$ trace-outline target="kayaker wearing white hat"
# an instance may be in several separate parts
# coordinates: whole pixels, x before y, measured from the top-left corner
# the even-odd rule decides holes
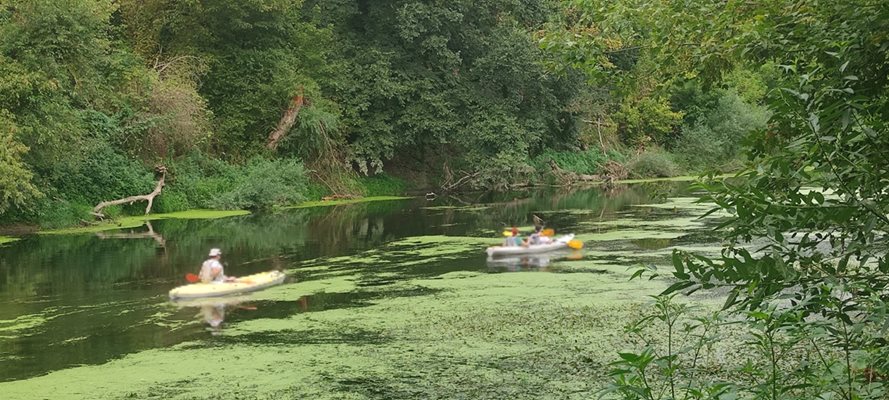
[[[235,277],[225,277],[223,266],[220,261],[221,255],[221,250],[217,248],[212,248],[209,253],[210,258],[203,262],[199,275],[201,282],[206,283],[221,283],[235,280]]]

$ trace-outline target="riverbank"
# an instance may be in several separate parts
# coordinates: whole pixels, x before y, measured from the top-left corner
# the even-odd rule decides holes
[[[252,214],[247,210],[224,210],[194,209],[167,213],[158,213],[146,215],[125,216],[85,226],[76,226],[42,230],[35,226],[24,229],[19,225],[12,233],[6,231],[6,235],[0,236],[0,244],[15,241],[21,232],[51,235],[92,233],[118,229],[135,228],[143,225],[147,222],[166,219],[212,219]],[[276,207],[281,210],[346,205],[366,202],[403,200],[413,198],[406,196],[380,195],[348,199],[306,201],[295,205]],[[661,182],[690,182],[699,179],[699,175],[684,175],[675,177],[661,178],[629,179],[612,182],[616,184],[637,184]],[[590,182],[579,186],[588,187],[595,187],[604,184],[604,182]],[[723,178],[730,176],[726,174],[716,178]],[[0,227],[0,233],[4,229]]]
[[[93,233],[117,229],[135,228],[143,225],[147,222],[168,219],[214,219],[252,214],[247,210],[213,210],[199,209],[176,212],[122,217],[97,223],[92,225],[57,229],[43,230],[35,229],[33,233],[44,235],[55,235]],[[353,199],[310,201],[291,206],[280,207],[280,209],[294,209],[318,207],[324,207],[380,201],[392,201],[409,199],[412,197],[396,196],[373,196]],[[0,236],[0,244],[19,240],[14,236]]]

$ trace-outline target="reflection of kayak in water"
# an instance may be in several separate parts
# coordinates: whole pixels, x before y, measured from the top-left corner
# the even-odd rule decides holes
[[[547,244],[531,245],[527,246],[496,246],[488,247],[486,251],[489,257],[495,257],[528,254],[548,252],[555,250],[568,248],[568,242],[574,238],[574,234],[570,234],[559,237],[551,243]]]
[[[517,271],[525,269],[539,269],[547,267],[551,262],[551,258],[547,255],[527,255],[523,256],[509,256],[487,259],[487,265],[490,269],[497,270],[504,269],[508,271]]]
[[[247,295],[239,296],[215,297],[191,298],[184,298],[172,299],[171,302],[180,308],[197,308],[200,312],[195,316],[210,326],[213,330],[213,334],[218,334],[226,317],[226,310],[235,309],[256,310],[256,306],[243,306],[242,303],[250,301],[251,297]]]
[[[520,255],[512,256],[505,256],[487,259],[487,265],[490,270],[502,272],[506,271],[541,270],[550,266],[555,261],[570,259],[578,259],[582,257],[581,253],[568,249],[561,249],[541,254]]]
[[[244,302],[250,301],[251,297],[245,295],[243,296],[209,297],[191,298],[177,298],[171,299],[171,302],[180,308],[191,307],[218,306],[218,305],[229,306],[236,306]]]
[[[270,271],[241,277],[232,282],[214,283],[198,283],[186,285],[172,289],[169,293],[170,299],[187,299],[224,296],[239,293],[249,292],[259,290],[282,283],[286,276],[285,274],[279,271]]]

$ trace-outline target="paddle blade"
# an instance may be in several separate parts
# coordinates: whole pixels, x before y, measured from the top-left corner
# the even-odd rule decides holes
[[[550,228],[546,228],[548,229],[544,229],[541,231],[541,235],[545,236],[550,237],[554,236],[555,234],[554,230]]]
[[[508,237],[512,236],[512,235],[511,231],[506,230],[508,231],[502,231],[503,236]]]
[[[191,273],[189,273],[185,275],[185,278],[188,282],[193,283],[200,281],[200,277],[198,275]]]
[[[568,246],[573,249],[578,250],[582,248],[583,248],[583,242],[579,240],[571,240],[567,242]]]

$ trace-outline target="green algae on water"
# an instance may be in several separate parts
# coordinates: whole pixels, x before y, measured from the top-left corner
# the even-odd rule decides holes
[[[14,242],[19,240],[19,238],[12,237],[6,236],[0,236],[0,245],[7,243],[9,243]]]
[[[37,232],[46,235],[65,234],[92,233],[110,230],[119,229],[134,228],[139,227],[150,221],[169,219],[212,219],[246,215],[251,213],[245,210],[202,210],[200,209],[169,213],[152,214],[140,216],[129,216],[110,221],[88,226],[44,231]]]
[[[630,229],[626,230],[620,229],[599,233],[588,233],[576,235],[575,239],[585,242],[590,241],[603,241],[626,240],[653,239],[674,239],[685,235],[689,232],[681,231],[653,230]]]
[[[388,201],[407,200],[412,199],[411,197],[397,196],[372,196],[370,197],[366,197],[351,199],[330,200],[310,201],[305,202],[295,205],[282,207],[282,209],[296,209],[317,207],[321,207],[352,204],[380,201]]]
[[[41,315],[31,314],[27,315],[23,315],[11,320],[0,320],[0,338],[10,338],[25,335],[27,331],[40,326],[46,322],[48,319]]]
[[[613,183],[622,184],[635,184],[642,183],[665,182],[690,182],[702,180],[702,176],[685,175],[681,176],[658,178],[650,178],[632,179],[628,179],[616,181]],[[721,175],[714,176],[715,179],[723,179],[728,178],[734,176],[731,174],[723,174]]]
[[[649,261],[669,266],[669,250],[649,247],[642,242],[657,241],[660,245],[708,246],[695,240],[676,237],[703,229],[685,217],[696,209],[676,215],[657,209],[631,208],[629,226],[603,224],[601,232],[581,232],[580,239],[587,239],[585,250],[558,258],[543,272],[485,273],[483,248],[503,240],[497,225],[490,237],[429,235],[400,238],[349,256],[319,257],[284,267],[292,281],[247,296],[260,310],[231,312],[219,332],[189,337],[186,342],[163,349],[137,351],[99,365],[79,366],[28,379],[0,383],[0,391],[12,398],[259,399],[283,398],[356,399],[379,398],[403,399],[426,398],[592,398],[607,379],[608,364],[627,343],[622,327],[645,310],[648,295],[660,293],[670,282],[628,279],[630,266]],[[171,324],[171,313],[155,312],[145,324]],[[262,313],[265,306],[291,309],[287,314]],[[647,225],[641,213],[657,219],[666,216],[668,222]],[[188,329],[195,329],[201,322],[191,319]],[[575,227],[594,227],[579,220]]]
[[[334,309],[311,313],[300,313],[284,319],[259,318],[231,324],[219,335],[205,340],[188,342],[170,348],[143,351],[100,365],[76,367],[25,380],[0,383],[0,391],[13,398],[171,398],[320,398],[375,398],[380,392],[393,399],[470,397],[539,397],[591,396],[599,387],[595,379],[576,379],[604,375],[604,366],[623,339],[618,333],[628,316],[638,312],[640,294],[655,294],[665,286],[659,282],[633,281],[600,274],[483,274],[463,271],[401,282],[376,289],[380,295],[359,309]],[[285,288],[269,297],[294,301],[306,291]],[[386,297],[387,291],[429,289],[429,295]],[[439,237],[425,241],[446,241]]]
[[[420,207],[421,209],[431,211],[451,210],[456,211],[467,212],[471,212],[486,211],[492,208],[489,206],[479,205],[457,206],[447,205],[442,206],[434,206]]]

